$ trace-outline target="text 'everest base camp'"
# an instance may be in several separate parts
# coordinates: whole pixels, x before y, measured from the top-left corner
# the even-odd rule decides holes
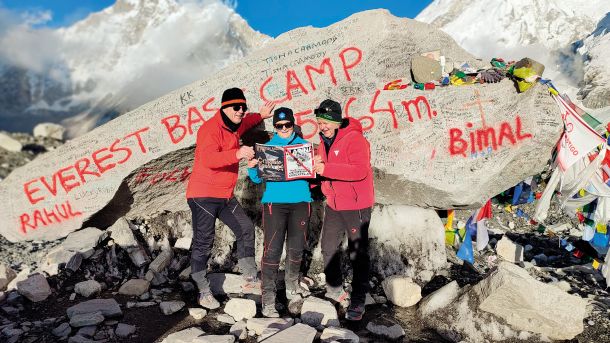
[[[610,299],[605,289],[604,250],[584,239],[607,240],[603,213],[605,179],[595,179],[605,160],[605,139],[592,130],[575,108],[541,77],[544,66],[529,58],[513,63],[495,59],[491,65],[466,52],[450,36],[433,25],[394,16],[384,9],[357,13],[326,28],[299,28],[263,42],[257,49],[208,78],[190,84],[143,105],[49,151],[11,172],[1,183],[0,232],[13,246],[44,249],[41,259],[18,271],[0,262],[0,339],[15,342],[161,341],[166,342],[348,342],[416,341],[429,342],[552,341],[573,340],[584,342],[610,340]],[[238,275],[234,234],[218,220],[208,275],[211,291],[222,307],[205,311],[197,303],[189,262],[193,231],[185,191],[192,169],[198,129],[219,111],[221,90],[235,86],[241,88],[253,112],[269,100],[292,110],[306,140],[320,145],[315,109],[324,99],[338,99],[344,116],[358,120],[370,145],[375,192],[369,235],[371,274],[365,319],[358,325],[344,321],[345,308],[324,299],[324,263],[319,244],[324,216],[323,199],[312,202],[299,281],[313,294],[280,310],[284,318],[261,318],[261,287],[253,287]],[[249,181],[242,161],[234,194],[256,226],[256,257],[259,270],[264,251],[261,209],[261,187]],[[243,135],[242,144],[263,143],[273,129],[268,120]],[[564,133],[565,128],[582,128],[574,137]],[[349,281],[353,272],[347,263],[341,266]],[[556,187],[563,187],[557,201],[550,202]],[[48,127],[56,135],[62,128]],[[593,200],[599,207],[587,210]],[[579,215],[565,216],[569,209]]]

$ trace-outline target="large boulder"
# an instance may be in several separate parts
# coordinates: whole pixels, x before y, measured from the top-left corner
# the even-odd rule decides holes
[[[562,129],[561,116],[544,85],[536,85],[525,93],[517,94],[511,81],[505,80],[496,84],[440,87],[432,91],[420,91],[411,87],[395,90],[383,90],[387,83],[400,78],[404,84],[411,81],[409,68],[411,59],[431,50],[440,50],[447,60],[465,62],[476,68],[484,64],[462,49],[445,33],[431,25],[393,16],[383,9],[355,14],[327,28],[300,28],[286,33],[206,80],[192,83],[123,115],[16,170],[0,183],[0,198],[11,199],[12,206],[0,207],[1,232],[9,241],[32,240],[53,240],[79,228],[89,220],[109,225],[135,206],[133,194],[140,191],[155,192],[157,206],[146,210],[149,215],[188,208],[183,198],[185,182],[190,170],[176,161],[172,153],[193,147],[198,127],[217,112],[222,90],[235,85],[244,89],[250,108],[255,110],[267,100],[275,100],[279,105],[293,108],[306,139],[318,143],[317,126],[312,109],[328,96],[340,101],[346,114],[360,121],[370,142],[375,177],[377,202],[384,204],[400,204],[444,208],[478,206],[489,198],[542,169],[549,157]],[[142,169],[149,161],[157,160],[157,169]]]
[[[11,281],[16,278],[17,274],[16,273],[13,269],[6,265],[2,263],[0,263],[0,291],[4,291],[8,285]]]
[[[526,270],[508,262],[503,262],[484,279],[474,286],[467,286],[458,291],[456,283],[451,283],[429,295],[421,301],[418,311],[427,326],[434,329],[450,341],[486,342],[529,337],[534,334],[539,335],[541,339],[565,340],[571,339],[583,331],[583,322],[586,312],[587,301],[576,295],[571,295],[555,286],[542,283],[529,275]]]

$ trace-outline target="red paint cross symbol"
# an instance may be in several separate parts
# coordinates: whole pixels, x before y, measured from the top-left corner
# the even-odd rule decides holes
[[[493,100],[481,100],[479,91],[475,88],[474,91],[476,97],[476,101],[464,104],[464,108],[469,108],[477,105],[481,116],[482,124],[483,128],[487,127],[486,126],[485,117],[485,113],[482,104],[485,103],[492,103],[496,102]]]

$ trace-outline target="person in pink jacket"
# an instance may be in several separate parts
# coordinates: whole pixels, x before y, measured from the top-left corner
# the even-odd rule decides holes
[[[343,288],[343,279],[340,258],[340,246],[345,233],[347,234],[349,255],[353,271],[352,291],[346,315],[347,320],[361,320],[365,310],[365,297],[369,289],[369,278],[370,262],[368,252],[368,231],[374,199],[374,189],[371,163],[370,144],[364,136],[362,127],[358,120],[351,118],[343,118],[340,104],[327,98],[314,111],[320,131],[321,142],[314,160],[314,169],[322,178],[322,191],[326,198],[321,244],[322,254],[324,259],[327,288],[326,297],[345,305],[349,296]]]

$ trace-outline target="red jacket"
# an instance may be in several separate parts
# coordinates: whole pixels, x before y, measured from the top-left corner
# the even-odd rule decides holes
[[[374,193],[373,176],[371,164],[370,145],[364,136],[361,124],[353,118],[348,118],[349,122],[347,127],[339,129],[328,153],[322,141],[318,148],[318,153],[323,159],[325,166],[323,173],[322,190],[327,199],[328,206],[335,210],[357,210],[373,206],[375,197]]]
[[[242,134],[262,121],[260,114],[250,114],[243,119],[239,129],[235,132],[230,131],[223,122],[220,111],[198,128],[193,168],[189,180],[186,192],[186,198],[208,197],[223,198],[232,198],[238,175],[239,161],[236,157],[236,153],[239,148],[239,139]]]

